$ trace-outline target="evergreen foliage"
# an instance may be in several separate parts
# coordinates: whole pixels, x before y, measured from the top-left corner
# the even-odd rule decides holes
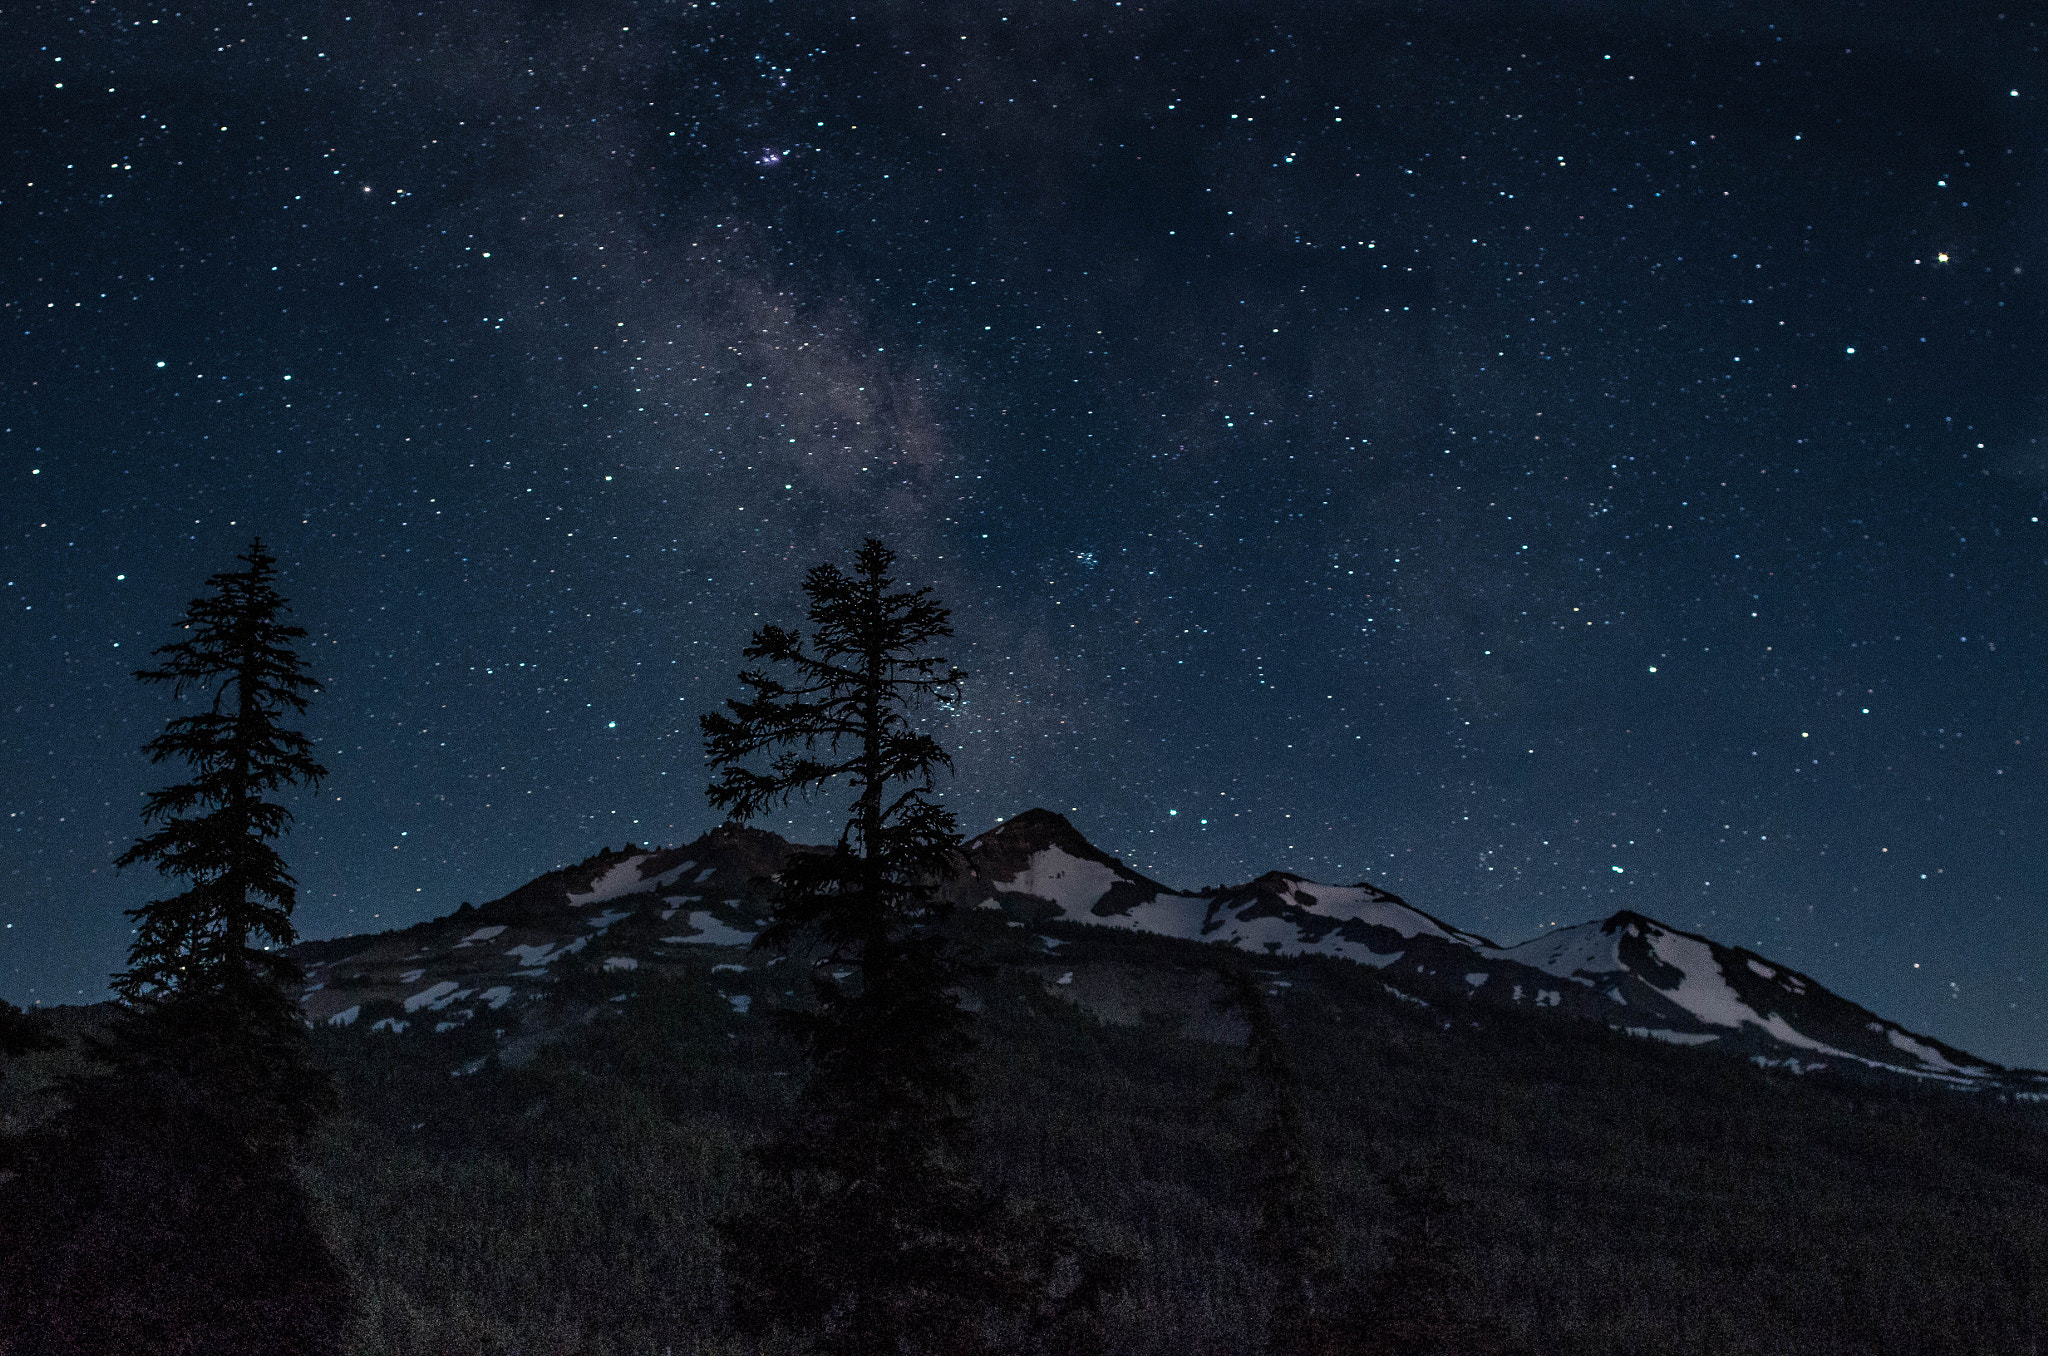
[[[0,1356],[274,1356],[278,1351],[317,1356],[339,1350],[349,1323],[347,1279],[322,1232],[289,1158],[252,1149],[232,1098],[169,1063],[130,1056],[116,1039],[111,1070],[96,1060],[58,1086],[66,1105],[52,1120],[6,1145],[0,1164],[17,1175],[0,1187]]]
[[[1252,1082],[1264,1099],[1261,1125],[1244,1143],[1246,1174],[1254,1196],[1253,1252],[1275,1282],[1265,1344],[1269,1356],[1498,1356],[1508,1349],[1474,1297],[1467,1263],[1456,1241],[1466,1214],[1444,1189],[1440,1163],[1431,1158],[1420,1168],[1391,1177],[1386,1196],[1390,1223],[1380,1264],[1366,1284],[1346,1275],[1341,1238],[1329,1200],[1289,1046],[1255,972],[1239,960],[1221,966],[1226,989],[1222,1005],[1241,1014],[1247,1025],[1246,1053]]]
[[[781,1325],[813,1333],[820,1349],[841,1354],[991,1350],[999,1328],[1036,1310],[1051,1284],[1061,1245],[1049,1218],[982,1191],[968,1169],[972,1091],[964,1061],[972,1043],[955,991],[960,966],[932,925],[942,914],[933,891],[961,842],[952,813],[930,799],[936,774],[952,762],[938,742],[910,722],[920,705],[950,700],[966,675],[927,647],[951,634],[948,611],[925,589],[903,590],[890,575],[895,555],[871,538],[857,552],[851,573],[825,563],[806,575],[810,636],[771,624],[756,632],[744,656],[785,670],[787,679],[756,667],[739,675],[750,694],[701,719],[709,763],[721,772],[707,794],[736,821],[843,782],[855,795],[844,829],[831,850],[799,856],[785,867],[758,947],[811,947],[814,1007],[787,1015],[812,1064],[802,1123],[771,1139],[756,1155],[765,1180],[759,1207],[730,1214],[723,1226],[732,1312],[742,1331],[765,1333]]]
[[[1358,1356],[1504,1356],[1510,1349],[1493,1320],[1478,1303],[1459,1241],[1468,1228],[1467,1207],[1452,1199],[1444,1183],[1444,1169],[1439,1157],[1432,1155],[1391,1183],[1388,1196],[1395,1228],[1386,1242],[1383,1264],[1354,1306]]]
[[[4,1000],[0,1000],[0,1058],[16,1057],[38,1050],[53,1048],[56,1043],[44,1030],[36,1015],[28,1013]]]
[[[90,1041],[89,1058],[56,1084],[64,1110],[5,1144],[0,1166],[13,1175],[0,1190],[0,1353],[331,1351],[346,1324],[346,1289],[294,1174],[293,1153],[337,1100],[331,1077],[314,1061],[303,1018],[287,986],[303,976],[282,949],[293,942],[294,882],[270,842],[290,823],[289,811],[265,797],[288,785],[316,785],[326,771],[311,758],[311,740],[279,723],[319,689],[290,646],[306,632],[282,621],[287,602],[274,589],[275,561],[258,539],[240,559],[247,568],[213,575],[210,594],[190,603],[182,624],[188,636],[155,652],[163,662],[135,677],[210,696],[208,710],[174,719],[145,748],[154,762],[184,760],[192,779],[149,794],[143,818],[157,826],[118,859],[121,866],[147,861],[188,888],[129,912],[138,921],[128,969],[114,979],[121,1003],[107,1030]]]
[[[1488,1315],[1511,1350],[1571,1356],[1944,1356],[2031,1351],[2048,1329],[2048,1110],[1923,1089],[1861,1087],[1624,1037],[1563,1019],[1476,1029],[1384,994],[1377,970],[1278,958],[1267,966],[1293,985],[1266,998],[1288,1044],[1327,1199],[1357,1291],[1400,1299],[1408,1223],[1421,1219],[1452,1275],[1430,1288],[1451,1316]],[[590,988],[549,1016],[575,1033],[524,1065],[448,1076],[495,1045],[490,1029],[366,1034],[362,1023],[314,1034],[347,1089],[348,1114],[318,1136],[315,1170],[334,1240],[364,1298],[350,1356],[485,1356],[561,1351],[587,1356],[794,1356],[799,1344],[743,1337],[729,1321],[716,1218],[755,1207],[747,1147],[798,1106],[788,1043],[759,1016],[788,986],[792,963],[713,975],[709,953],[673,980],[588,966]],[[973,1170],[989,1188],[1045,1199],[1135,1260],[1134,1284],[1103,1307],[1104,1350],[1120,1356],[1240,1356],[1263,1349],[1276,1294],[1255,1242],[1239,1116],[1220,1117],[1210,1093],[1228,1073],[1245,1083],[1246,1050],[1175,1033],[1174,1023],[1099,1021],[1053,981],[1071,968],[1108,964],[1211,973],[1215,959],[1194,943],[1065,927],[1060,958],[1036,974],[1013,968],[973,981],[981,1090]],[[1433,1173],[1459,1201],[1420,1208],[1400,1194]],[[756,997],[751,1015],[737,1015],[721,994],[740,985]],[[1206,999],[1190,981],[1185,1016],[1206,1016]]]
[[[1255,1254],[1272,1275],[1275,1285],[1266,1350],[1273,1356],[1338,1356],[1358,1349],[1348,1340],[1339,1243],[1301,1104],[1296,1073],[1257,976],[1240,962],[1223,966],[1224,1006],[1236,1010],[1246,1021],[1249,1072],[1265,1103],[1259,1131],[1246,1140],[1247,1173],[1256,1205]]]
[[[247,976],[262,976],[276,985],[301,979],[296,966],[280,951],[255,949],[254,942],[284,948],[297,940],[289,918],[295,903],[295,884],[270,841],[284,832],[292,818],[287,808],[264,797],[289,784],[316,787],[327,771],[311,758],[311,739],[278,723],[287,712],[302,713],[321,685],[304,670],[290,642],[305,637],[305,629],[283,622],[288,603],[273,587],[277,563],[258,538],[240,559],[247,569],[217,573],[207,581],[214,593],[190,602],[182,626],[190,635],[155,650],[161,664],[135,673],[139,681],[210,693],[209,710],[173,719],[144,749],[155,764],[178,758],[191,767],[192,779],[149,793],[142,817],[158,826],[117,859],[118,867],[152,861],[164,875],[189,881],[187,890],[129,912],[139,923],[127,970],[115,978],[114,989],[130,1004],[177,993],[239,986]]]
[[[287,987],[303,982],[303,972],[284,950],[298,939],[290,919],[296,900],[295,883],[271,841],[287,830],[292,814],[269,796],[288,786],[316,787],[325,776],[306,735],[281,724],[286,715],[302,713],[321,685],[304,668],[292,644],[307,633],[285,621],[289,603],[275,589],[276,561],[258,538],[239,559],[246,568],[218,573],[207,580],[211,593],[190,602],[181,625],[188,635],[155,651],[161,663],[133,675],[145,684],[171,684],[175,698],[193,689],[207,699],[207,709],[169,721],[163,733],[143,746],[154,764],[179,759],[190,767],[191,779],[149,793],[142,818],[156,827],[116,859],[120,867],[148,861],[187,888],[129,911],[138,923],[127,970],[113,979],[125,1011],[110,1056],[120,1072],[139,1077],[149,1068],[169,1069],[207,1089],[212,1103],[232,1110],[242,1138],[254,1154],[283,1154],[333,1103],[331,1080],[311,1060],[302,1016]]]

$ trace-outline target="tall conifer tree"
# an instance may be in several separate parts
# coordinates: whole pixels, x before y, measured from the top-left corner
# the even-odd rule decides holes
[[[271,843],[291,820],[271,795],[289,785],[316,785],[325,774],[304,735],[281,724],[320,689],[291,646],[306,632],[285,622],[286,602],[273,587],[276,561],[259,540],[185,612],[184,637],[156,651],[160,664],[135,676],[205,698],[205,710],[173,719],[145,748],[155,762],[185,761],[191,779],[149,794],[143,817],[156,827],[119,858],[120,865],[149,861],[186,888],[129,912],[138,921],[128,969],[114,979],[121,1003],[106,1035],[92,1042],[95,1067],[63,1081],[64,1111],[5,1147],[0,1163],[16,1175],[0,1189],[0,1353],[87,1354],[336,1352],[347,1309],[346,1286],[293,1171],[293,1152],[335,1099],[331,1078],[314,1061],[301,1012],[288,989],[302,974],[281,949],[293,943],[294,882]]]
[[[1346,1277],[1336,1222],[1320,1170],[1288,1043],[1257,978],[1245,964],[1233,961],[1220,967],[1225,989],[1222,1005],[1246,1018],[1249,1073],[1264,1102],[1260,1128],[1246,1144],[1246,1175],[1255,1196],[1254,1250],[1275,1284],[1266,1345],[1267,1356],[1511,1356],[1496,1323],[1476,1306],[1471,1280],[1449,1231],[1462,1212],[1448,1199],[1435,1164],[1390,1183],[1389,1216],[1395,1226],[1386,1242],[1387,1259],[1367,1285]]]
[[[182,638],[155,651],[159,664],[136,672],[138,681],[201,695],[207,708],[169,721],[163,733],[143,746],[153,762],[183,761],[191,778],[148,794],[142,817],[156,827],[116,860],[120,867],[148,861],[186,889],[129,911],[138,922],[127,968],[113,985],[134,1017],[127,1035],[209,1084],[224,1103],[234,1103],[250,1143],[281,1147],[305,1132],[333,1101],[331,1082],[311,1061],[300,1011],[288,991],[304,974],[283,950],[294,943],[295,882],[271,841],[285,833],[293,816],[271,796],[289,786],[317,787],[328,771],[312,757],[312,740],[283,721],[304,711],[321,684],[306,671],[293,645],[307,634],[287,621],[288,601],[275,590],[276,560],[258,538],[240,559],[245,568],[217,573],[207,581],[210,593],[188,603]]]
[[[240,559],[247,568],[219,573],[207,581],[213,594],[191,601],[182,625],[189,635],[154,651],[162,663],[133,675],[142,682],[171,685],[176,698],[195,688],[210,698],[207,710],[170,720],[164,733],[143,746],[155,764],[178,758],[191,767],[192,779],[149,793],[142,817],[158,826],[117,859],[120,866],[152,861],[165,875],[189,882],[186,891],[130,911],[139,923],[127,971],[115,978],[115,989],[130,1003],[199,992],[261,976],[280,983],[300,977],[287,957],[256,944],[288,947],[297,937],[289,918],[295,903],[295,884],[271,843],[292,820],[286,807],[264,798],[289,784],[317,787],[327,770],[312,759],[310,738],[279,723],[288,714],[302,713],[322,685],[305,671],[291,644],[307,632],[283,621],[288,602],[275,590],[276,561],[258,538]]]
[[[1264,1100],[1262,1122],[1246,1153],[1256,1212],[1254,1248],[1276,1283],[1266,1350],[1273,1356],[1344,1356],[1362,1350],[1347,1310],[1338,1242],[1285,1039],[1255,976],[1242,963],[1223,966],[1224,1006],[1238,1010],[1247,1022],[1247,1049],[1253,1081]]]
[[[942,911],[935,891],[960,843],[953,815],[931,799],[936,775],[952,762],[938,742],[910,722],[919,706],[950,699],[966,675],[928,647],[952,634],[947,610],[925,589],[899,589],[891,550],[871,538],[859,549],[851,573],[826,563],[805,577],[811,635],[773,625],[757,630],[744,656],[782,670],[751,669],[739,675],[749,694],[702,718],[708,762],[721,772],[708,795],[736,821],[841,784],[853,794],[846,825],[830,850],[793,856],[781,875],[773,915],[757,946],[814,946],[814,1009],[791,1019],[812,1060],[804,1122],[763,1148],[764,1199],[722,1225],[735,1319],[750,1332],[793,1326],[833,1353],[977,1352],[988,1348],[991,1321],[1023,1314],[1041,1301],[1057,1230],[1032,1222],[975,1186],[966,1166],[971,1091],[964,1067],[969,1020],[952,991],[958,973],[933,925]]]
[[[45,1030],[38,1014],[28,1013],[4,1000],[0,1000],[0,1059],[15,1057],[32,1051],[53,1048],[57,1043]]]

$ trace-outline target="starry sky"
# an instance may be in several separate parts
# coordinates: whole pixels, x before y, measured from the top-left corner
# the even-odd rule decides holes
[[[606,845],[683,843],[711,826],[696,716],[730,695],[751,628],[799,617],[801,572],[878,534],[954,609],[968,698],[931,721],[959,759],[946,795],[969,833],[1043,804],[1140,869],[1187,888],[1288,868],[1326,883],[1367,879],[1504,944],[1626,908],[1776,957],[1891,1018],[1996,1060],[2048,1067],[2044,602],[2048,595],[2043,21],[1994,5],[992,0],[147,4],[25,6],[0,64],[7,138],[0,177],[0,996],[24,1004],[97,1000],[156,877],[111,869],[164,773],[137,752],[179,707],[127,676],[254,532],[275,548],[322,694],[305,721],[331,771],[285,843],[309,937],[388,928],[489,898]],[[823,807],[766,825],[814,842],[830,831]]]

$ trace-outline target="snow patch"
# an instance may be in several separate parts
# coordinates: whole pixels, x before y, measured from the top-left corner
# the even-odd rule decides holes
[[[1301,880],[1293,892],[1293,898],[1318,917],[1357,922],[1373,927],[1391,930],[1407,941],[1421,935],[1458,943],[1468,941],[1463,935],[1449,932],[1418,911],[1386,899],[1370,887],[1334,887]],[[1325,941],[1335,940],[1334,932]]]
[[[494,1010],[502,1008],[512,997],[513,991],[510,987],[500,985],[486,989],[479,996],[479,1000]]]
[[[1591,985],[1584,975],[1604,975],[1627,970],[1619,955],[1619,935],[1605,932],[1601,924],[1596,922],[1557,930],[1513,947],[1480,950],[1490,958],[1513,960],[1559,978],[1570,979]]]
[[[460,947],[467,946],[495,938],[507,930],[506,925],[494,925],[478,929],[459,941],[456,945]]]
[[[673,944],[751,945],[756,934],[731,928],[706,911],[696,911],[689,916],[688,923],[699,930],[697,935],[662,937],[661,942]]]
[[[409,984],[417,982],[426,972],[424,968],[411,970],[403,973],[399,976],[399,982],[403,984]]]
[[[582,894],[571,893],[567,895],[567,903],[572,907],[580,907],[593,903],[605,902],[627,894],[639,892],[653,887],[644,882],[638,870],[640,864],[647,859],[647,854],[636,854],[614,865],[594,882],[590,891]]]
[[[581,951],[588,942],[589,937],[579,937],[570,942],[556,946],[545,943],[521,945],[508,950],[506,954],[519,958],[523,965],[533,968],[528,973],[540,973],[552,960]]]
[[[1304,942],[1301,927],[1295,919],[1272,915],[1248,919],[1240,915],[1227,915],[1207,925],[1202,939],[1228,942],[1236,948],[1284,956],[1316,954],[1340,957],[1377,968],[1386,968],[1402,958],[1404,952],[1384,954],[1374,952],[1364,944],[1344,936],[1341,928],[1331,931],[1318,942]],[[1185,903],[1199,907],[1205,902],[1193,897]]]
[[[999,882],[1001,888],[1031,895],[1054,902],[1066,917],[1078,921],[1118,925],[1107,918],[1099,919],[1089,911],[1120,878],[1107,864],[1077,858],[1058,847],[1049,847],[1032,855],[1020,873],[1006,882]]]
[[[613,924],[632,916],[632,910],[621,910],[617,911],[607,911],[590,920],[588,926],[592,927],[595,933],[601,934]]]
[[[1777,974],[1776,970],[1754,959],[1749,959],[1747,963],[1749,970],[1766,979],[1774,979]]]
[[[751,997],[747,995],[723,995],[731,1005],[737,1015],[747,1015],[751,1005]]]
[[[327,1020],[328,1025],[336,1027],[346,1027],[352,1025],[360,1015],[361,1008],[358,1003],[330,1016]]]
[[[408,1022],[396,1018],[386,1017],[374,1023],[370,1030],[374,1032],[382,1030],[387,1030],[395,1034],[403,1033],[409,1026]]]
[[[1629,1027],[1624,1029],[1627,1035],[1639,1038],[1652,1039],[1674,1044],[1690,1046],[1708,1043],[1721,1039],[1718,1035],[1710,1033],[1690,1033],[1640,1027]]]
[[[405,1012],[410,1013],[444,998],[451,998],[459,987],[458,981],[445,980],[436,983],[404,1000],[403,1007]]]
[[[711,878],[716,872],[717,868],[707,868],[698,875],[693,883],[700,885]]]
[[[664,889],[673,884],[697,864],[693,860],[684,862],[677,866],[646,880],[643,888],[650,891]]]
[[[1887,1039],[1892,1046],[1913,1056],[1929,1067],[1947,1073],[1966,1075],[1982,1075],[1985,1071],[1981,1066],[1958,1066],[1943,1057],[1938,1050],[1913,1039],[1905,1033],[1894,1028],[1886,1029]]]
[[[1700,1020],[1710,1024],[1739,1029],[1745,1022],[1765,1025],[1755,1012],[1742,1002],[1723,976],[1709,943],[1696,938],[1658,929],[1649,933],[1650,947],[1659,960],[1681,972],[1681,981],[1675,989],[1658,991]]]
[[[639,963],[636,958],[621,956],[613,956],[605,959],[603,963],[603,969],[607,971],[628,971],[637,969]]]
[[[1490,978],[1490,974],[1485,972],[1467,973],[1464,977],[1466,983],[1476,989],[1484,985]]]
[[[1659,991],[1705,1023],[1732,1028],[1754,1025],[1782,1044],[1879,1068],[1893,1069],[1929,1077],[1947,1078],[1952,1075],[1932,1069],[1905,1069],[1843,1051],[1800,1033],[1776,1011],[1762,1017],[1740,1000],[1728,983],[1707,941],[1665,931],[1651,930],[1649,937],[1652,949],[1661,961],[1679,970],[1682,977],[1677,989]],[[1797,1060],[1790,1063],[1797,1073]],[[1821,1066],[1808,1064],[1808,1070]]]
[[[1824,1063],[1813,1062],[1802,1065],[1796,1057],[1789,1057],[1773,1059],[1762,1055],[1752,1055],[1750,1061],[1760,1068],[1784,1067],[1796,1075],[1823,1070],[1827,1067]]]
[[[1780,1042],[1800,1048],[1839,1057],[1853,1059],[1858,1057],[1802,1035],[1793,1028],[1778,1014],[1774,1012],[1757,1024]],[[1875,1061],[1863,1061],[1875,1065]]]

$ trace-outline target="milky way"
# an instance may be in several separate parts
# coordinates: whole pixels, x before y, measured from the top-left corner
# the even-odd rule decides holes
[[[801,571],[877,533],[954,608],[968,700],[932,718],[960,761],[947,798],[970,831],[1043,804],[1143,871],[1188,888],[1284,867],[1327,882],[1371,881],[1502,943],[1627,908],[1780,958],[1889,1017],[1995,1059],[2048,1065],[2042,734],[2048,487],[2042,408],[2043,27],[2016,8],[1624,6],[1184,4],[619,4],[564,7],[89,5],[13,16],[0,205],[1,800],[0,996],[31,1004],[99,998],[151,878],[110,869],[159,770],[136,751],[176,708],[128,678],[201,585],[259,530],[278,552],[324,693],[308,719],[331,773],[286,843],[309,936],[386,928],[487,898],[606,844],[684,842],[710,826],[695,716],[729,695],[750,628],[797,617]],[[822,809],[769,827],[821,835]]]

